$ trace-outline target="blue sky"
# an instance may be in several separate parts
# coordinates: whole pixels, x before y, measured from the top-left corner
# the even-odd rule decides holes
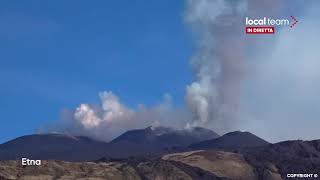
[[[148,105],[154,104],[160,101],[164,93],[170,93],[178,105],[183,103],[185,85],[191,82],[191,70],[189,66],[189,60],[192,54],[192,48],[190,34],[183,21],[184,1],[158,0],[142,1],[144,0],[129,1],[75,1],[43,1],[39,0],[21,1],[0,1],[0,108],[1,117],[0,136],[0,143],[22,135],[34,133],[40,126],[58,120],[61,112],[64,108],[73,109],[83,102],[98,103],[98,91],[110,90],[117,94],[123,102],[132,106],[141,103]]]

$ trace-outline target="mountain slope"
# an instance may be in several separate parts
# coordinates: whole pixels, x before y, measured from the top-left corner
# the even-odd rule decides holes
[[[231,132],[224,135],[218,138],[213,139],[193,144],[189,146],[192,149],[226,149],[252,147],[264,146],[269,144],[268,142],[264,140],[249,132],[248,132],[234,131],[236,132]]]
[[[117,143],[126,141],[136,143],[151,143],[156,142],[162,144],[160,145],[164,145],[173,146],[171,145],[184,146],[189,145],[195,142],[198,142],[219,137],[219,135],[211,130],[199,127],[195,127],[190,129],[180,130],[175,129],[166,127],[156,127],[154,128],[150,126],[144,129],[131,130],[124,133],[110,142],[111,143]]]
[[[86,137],[73,136],[62,134],[53,134],[31,135],[20,137],[0,145],[0,160],[11,160],[20,159],[24,157],[31,159],[49,159],[71,161],[87,161],[99,159],[103,157],[108,158],[125,158],[131,156],[140,156],[163,153],[168,149],[177,146],[185,147],[195,142],[199,142],[203,140],[209,139],[219,136],[211,130],[209,130],[202,128],[196,128],[188,130],[177,130],[169,128],[161,127],[154,128],[148,127],[149,128],[128,131],[119,136],[119,137],[108,143],[94,140]]]
[[[189,152],[169,154],[162,157],[164,159],[168,161],[175,161],[183,163],[187,165],[200,168],[214,174],[219,177],[223,177],[233,179],[266,179],[275,180],[288,179],[287,174],[297,173],[298,174],[319,174],[320,170],[320,140],[307,141],[295,140],[293,141],[286,141],[274,144],[265,145],[265,146],[241,148],[234,152],[230,152],[218,150],[201,150]],[[309,179],[319,179],[317,178],[306,178]]]
[[[44,134],[42,135],[33,135],[23,136],[10,141],[0,145],[0,160],[5,160],[20,159],[24,157],[31,159],[51,159],[60,160],[75,161],[94,160],[101,157],[105,155],[105,151],[107,148],[107,144],[103,142],[93,140],[89,138],[85,137],[79,137],[61,134]]]
[[[98,180],[165,180],[225,180],[225,178],[219,178],[213,174],[196,167],[189,166],[183,163],[173,162],[157,159],[155,160],[144,160],[136,163],[126,162],[99,162],[95,163],[91,162],[75,162],[53,161],[45,161],[45,166],[32,166],[22,167],[18,161],[0,161],[0,179],[8,180],[17,179],[58,179],[65,180],[65,179]]]
[[[216,175],[216,176],[231,179],[255,180],[256,180],[258,176],[255,172],[255,168],[250,165],[241,154],[234,153],[230,152],[217,151],[209,150],[205,151],[201,150],[199,151],[195,151],[180,153],[169,154],[162,157],[162,159],[169,161],[173,161],[182,163],[190,166],[199,168]]]
[[[118,137],[109,143],[109,156],[114,157],[123,157],[144,155],[146,154],[163,153],[167,149],[175,147],[185,147],[193,143],[198,142],[205,140],[215,138],[220,136],[212,131],[207,129],[198,127],[187,130],[177,130],[169,128],[163,127],[158,127],[154,128],[148,127],[149,128],[128,131]],[[130,151],[126,150],[129,146]]]
[[[286,141],[261,147],[255,148],[241,149],[240,153],[244,155],[248,162],[254,166],[255,166],[259,174],[263,174],[264,170],[270,167],[270,163],[276,165],[284,179],[286,179],[286,173],[302,173],[311,174],[309,173],[318,174],[320,171],[320,140],[306,141],[298,140],[293,141]]]

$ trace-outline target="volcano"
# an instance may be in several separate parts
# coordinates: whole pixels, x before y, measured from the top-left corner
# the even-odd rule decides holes
[[[167,149],[175,147],[186,147],[191,144],[218,137],[220,136],[213,131],[199,127],[186,130],[178,130],[166,127],[148,127],[143,129],[131,130],[124,133],[110,142],[105,142],[99,141],[83,136],[75,136],[64,134],[45,134],[29,135],[20,137],[0,145],[0,160],[12,160],[24,158],[50,160],[81,161],[91,161],[103,158],[125,158],[133,156],[141,156],[166,153]]]
[[[109,143],[109,147],[108,151],[110,156],[114,157],[118,157],[137,156],[148,154],[157,154],[162,153],[168,149],[175,147],[186,147],[194,143],[200,142],[202,141],[219,137],[217,133],[207,129],[199,127],[183,130],[177,130],[172,128],[164,127],[159,127],[151,128],[153,127],[148,127],[144,129],[132,130],[128,131],[118,137]],[[130,146],[130,151],[126,150]]]

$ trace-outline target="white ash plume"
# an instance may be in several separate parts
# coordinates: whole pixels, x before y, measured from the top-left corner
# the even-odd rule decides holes
[[[246,1],[210,0],[189,0],[187,4],[186,21],[193,29],[197,36],[197,42],[198,50],[191,62],[195,75],[195,82],[187,86],[186,91],[186,99],[188,107],[193,113],[194,117],[194,121],[187,124],[187,127],[194,126],[205,126],[210,125],[218,132],[223,132],[229,129],[231,125],[235,120],[237,111],[243,71],[243,64],[244,58],[243,49],[243,31],[239,30],[243,27],[242,18],[246,10]]]

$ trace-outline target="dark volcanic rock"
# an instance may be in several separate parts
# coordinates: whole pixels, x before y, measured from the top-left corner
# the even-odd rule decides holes
[[[120,158],[126,158],[132,156],[144,156],[152,154],[160,154],[166,152],[166,149],[170,149],[175,146],[184,147],[193,143],[217,137],[218,135],[212,131],[202,128],[196,128],[188,130],[178,130],[162,127],[153,128],[149,127],[148,128],[136,130],[128,131],[118,137],[109,143],[94,140],[86,137],[65,135],[66,134],[53,134],[31,135],[20,137],[0,145],[0,160],[11,160],[20,159],[24,157],[31,159],[48,159],[72,161],[91,161],[103,158],[109,159]]]
[[[212,131],[207,129],[198,127],[187,130],[176,130],[171,128],[163,127],[159,127],[153,128],[149,127],[145,129],[134,130],[128,131],[115,139],[109,143],[108,155],[114,157],[118,157],[139,156],[149,154],[157,154],[165,152],[167,149],[171,149],[174,147],[185,147],[193,143],[201,141],[219,137],[219,135]],[[130,151],[127,149],[130,148]]]
[[[62,134],[45,134],[41,135],[33,135],[23,136],[12,140],[0,145],[0,160],[9,160],[20,159],[24,157],[31,159],[52,159],[56,160],[77,161],[83,161],[94,160],[99,158],[105,156],[105,152],[107,147],[107,143],[96,141],[86,137],[79,137]]]
[[[166,127],[157,127],[153,128],[149,127],[145,129],[131,130],[126,132],[109,143],[114,144],[121,142],[130,142],[139,144],[150,143],[156,143],[162,146],[187,146],[193,143],[202,141],[219,137],[219,135],[212,131],[208,129],[197,127],[191,129],[185,130],[178,130]]]
[[[188,146],[192,149],[233,149],[251,147],[256,147],[270,145],[268,144],[271,144],[264,140],[249,132],[248,132],[234,131],[236,132],[231,132],[224,135],[218,138],[213,139],[193,144],[194,145]]]

